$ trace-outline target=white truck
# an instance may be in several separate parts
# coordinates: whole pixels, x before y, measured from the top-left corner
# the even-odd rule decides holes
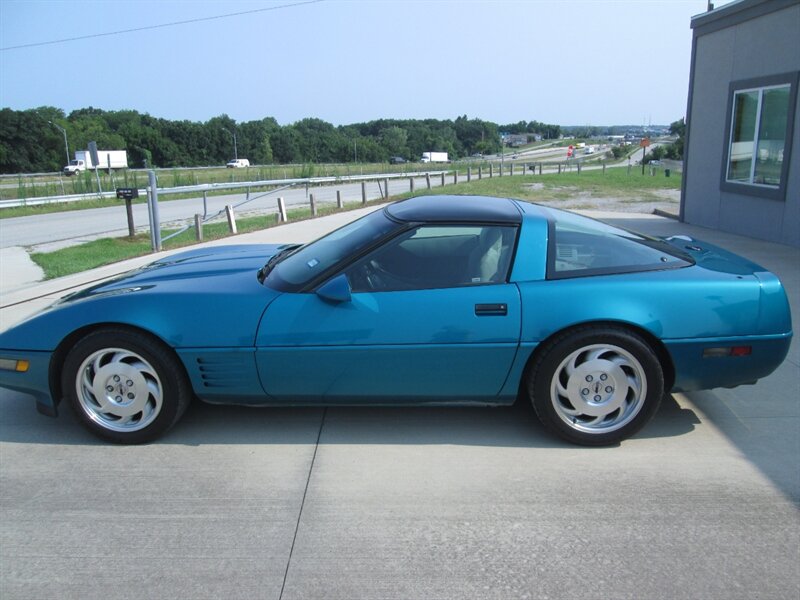
[[[75,159],[65,166],[63,171],[65,175],[70,176],[85,170],[99,168],[103,169],[107,168],[118,169],[128,167],[127,154],[125,150],[98,150],[98,165],[93,164],[92,157],[90,151],[75,151]]]
[[[245,158],[241,159],[231,159],[226,165],[227,168],[245,168],[251,166],[249,160]]]
[[[421,159],[421,163],[442,162],[449,162],[448,153],[446,152],[423,152]]]

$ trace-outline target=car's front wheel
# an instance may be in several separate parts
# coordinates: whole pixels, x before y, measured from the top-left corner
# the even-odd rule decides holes
[[[65,396],[80,420],[95,435],[114,442],[135,444],[151,441],[164,433],[177,422],[191,399],[190,386],[182,366],[172,352],[157,341],[142,333],[130,330],[109,328],[91,333],[80,340],[67,355],[62,372],[62,386]]]
[[[572,443],[595,446],[613,444],[634,434],[653,416],[659,406],[664,390],[663,370],[657,356],[645,340],[630,331],[614,327],[588,326],[559,335],[545,346],[532,367],[528,382],[530,394],[535,412],[544,425]]]

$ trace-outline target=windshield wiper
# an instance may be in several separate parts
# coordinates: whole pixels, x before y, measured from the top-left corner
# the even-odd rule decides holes
[[[300,248],[303,244],[292,244],[284,247],[277,253],[268,259],[267,263],[258,271],[257,275],[259,282],[263,283],[264,280],[274,267],[281,261],[296,250]]]

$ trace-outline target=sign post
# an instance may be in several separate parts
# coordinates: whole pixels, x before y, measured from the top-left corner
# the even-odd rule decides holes
[[[640,145],[643,151],[641,163],[642,167],[642,175],[646,174],[645,173],[645,159],[646,149],[651,143],[648,138],[644,138],[640,141]]]
[[[150,221],[151,235],[151,241],[153,252],[160,252],[162,249],[162,244],[160,228],[160,221],[158,201],[158,197],[157,178],[154,170],[149,170],[148,175],[149,186],[148,189],[148,205]]]
[[[137,188],[116,188],[116,198],[125,200],[129,233],[129,237],[133,238],[135,235],[135,230],[132,209],[132,199],[139,197],[138,190]]]
[[[98,194],[102,194],[103,190],[102,189],[98,171],[99,167],[99,158],[97,145],[96,141],[89,141],[88,147],[94,171],[96,176],[96,180],[98,189]]]

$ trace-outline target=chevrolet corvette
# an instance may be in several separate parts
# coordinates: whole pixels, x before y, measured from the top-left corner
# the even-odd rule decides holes
[[[422,196],[390,204],[306,245],[233,245],[184,251],[63,298],[40,313],[0,334],[0,386],[32,394],[41,413],[55,416],[63,398],[91,432],[115,443],[144,443],[161,436],[178,421],[192,399],[246,405],[507,405],[526,398],[545,427],[570,442],[587,445],[611,445],[634,434],[655,414],[664,393],[753,384],[776,369],[787,355],[792,333],[789,303],[779,278],[762,267],[716,246],[684,236],[652,238],[567,212],[513,199],[471,196]]]

